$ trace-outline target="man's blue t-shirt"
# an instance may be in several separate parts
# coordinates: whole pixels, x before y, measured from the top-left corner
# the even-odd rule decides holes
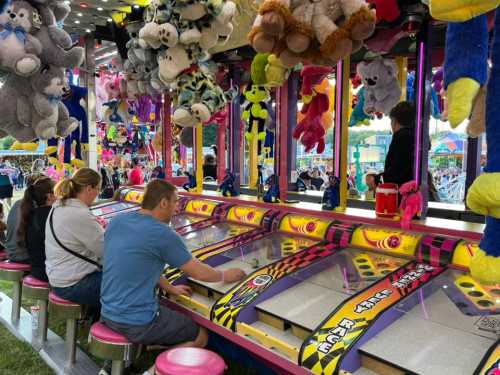
[[[172,228],[149,215],[134,212],[120,215],[112,220],[107,228],[105,235],[103,273],[101,293],[102,315],[106,319],[119,323],[134,325],[145,325],[152,322],[158,310],[158,303],[155,293],[155,288],[164,269],[166,264],[178,268],[189,261],[192,257],[182,239]]]

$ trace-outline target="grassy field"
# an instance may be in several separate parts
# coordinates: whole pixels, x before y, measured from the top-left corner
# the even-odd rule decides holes
[[[19,340],[7,330],[4,326],[0,324],[0,374],[5,375],[52,375],[54,372],[31,347],[28,343]]]

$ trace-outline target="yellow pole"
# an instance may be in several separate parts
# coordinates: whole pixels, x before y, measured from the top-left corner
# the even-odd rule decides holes
[[[347,206],[347,199],[348,193],[347,188],[348,146],[349,110],[350,86],[350,57],[348,57],[343,60],[342,79],[342,106],[341,129],[341,149],[340,172],[340,178],[341,182],[340,191],[340,203],[338,211],[344,212]]]
[[[195,142],[196,148],[196,193],[202,194],[203,188],[203,125],[200,123],[196,125],[196,138]]]
[[[407,74],[408,58],[406,57],[398,56],[395,60],[398,67],[398,80],[400,84],[402,91],[401,97],[401,101],[405,101],[407,96]]]
[[[249,185],[250,188],[256,188],[257,186],[258,173],[257,169],[258,157],[258,124],[255,120],[252,124],[251,133],[251,140],[249,144],[249,180],[250,178]]]

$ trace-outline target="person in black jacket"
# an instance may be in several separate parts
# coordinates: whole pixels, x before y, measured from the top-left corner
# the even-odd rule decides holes
[[[391,126],[393,134],[392,140],[386,157],[384,171],[381,175],[385,183],[394,183],[399,186],[414,179],[414,175],[415,141],[415,109],[413,104],[408,102],[400,102],[390,111]]]
[[[24,196],[21,202],[21,219],[18,231],[18,241],[20,246],[25,246],[29,255],[29,261],[31,265],[31,275],[37,279],[44,281],[49,281],[45,269],[45,227],[52,205],[55,201],[54,190],[54,181],[48,177],[41,177],[26,189]]]

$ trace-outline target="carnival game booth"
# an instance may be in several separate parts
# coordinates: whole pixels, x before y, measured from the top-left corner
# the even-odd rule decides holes
[[[260,358],[278,372],[294,374],[304,373],[335,374],[344,369],[357,374],[366,374],[368,370],[381,374],[413,373],[418,374],[471,374],[489,366],[497,360],[498,321],[500,312],[499,285],[481,285],[467,273],[469,261],[477,249],[477,242],[466,238],[471,232],[463,232],[462,238],[430,232],[407,231],[388,226],[337,221],[338,215],[326,215],[304,210],[301,214],[288,211],[283,204],[280,213],[274,217],[270,231],[246,244],[233,243],[215,250],[192,253],[199,259],[219,269],[239,266],[249,273],[242,282],[230,285],[200,282],[186,278],[180,271],[167,268],[165,275],[172,283],[188,283],[194,290],[193,296],[162,300],[169,305],[190,314],[196,321]]]

